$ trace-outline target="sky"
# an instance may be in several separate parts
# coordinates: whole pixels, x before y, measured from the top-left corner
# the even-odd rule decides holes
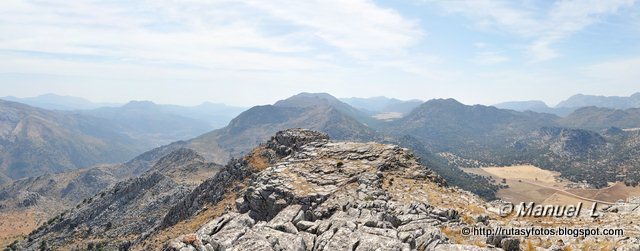
[[[332,0],[314,1],[253,0],[243,1],[211,0],[109,0],[101,1],[1,0],[0,5],[0,96],[28,97],[48,93],[83,97],[96,102],[125,102],[129,100],[149,100],[159,103],[194,105],[207,101],[246,106],[271,103],[300,92],[326,92],[338,97],[364,97],[383,96],[407,99],[455,98],[466,104],[491,104],[514,100],[542,100],[552,105],[576,93],[627,96],[640,90],[640,5],[636,0],[535,1],[433,0]]]

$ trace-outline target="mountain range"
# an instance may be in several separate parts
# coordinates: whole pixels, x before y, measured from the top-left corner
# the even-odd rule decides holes
[[[120,106],[123,104],[115,103],[100,103],[92,102],[86,99],[78,97],[70,96],[64,96],[50,93],[32,97],[26,97],[22,98],[11,96],[0,97],[3,100],[17,102],[44,109],[51,110],[83,110],[94,109],[102,107],[115,107]]]
[[[44,95],[39,97],[24,99],[29,103],[53,105],[53,107],[67,107],[73,110],[49,110],[10,101],[0,100],[0,184],[15,179],[50,173],[56,173],[81,168],[85,168],[102,163],[119,163],[130,159],[148,150],[177,141],[190,139],[222,126],[244,109],[237,107],[231,107],[220,104],[205,103],[195,107],[186,107],[171,105],[160,105],[147,101],[133,101],[121,106],[92,108],[101,104],[94,103],[78,98],[53,95]]]
[[[636,108],[640,107],[640,93],[634,93],[628,97],[618,96],[606,96],[588,95],[578,94],[573,96],[566,100],[559,103],[556,107],[561,108],[578,108],[582,107],[593,106],[607,108],[619,109]]]
[[[494,105],[495,107],[503,109],[509,109],[519,111],[530,111],[555,114],[559,116],[565,116],[580,108],[593,106],[594,107],[617,109],[640,108],[640,93],[635,93],[628,97],[614,96],[603,96],[591,95],[577,94],[559,103],[554,107],[550,107],[542,101],[537,100],[525,101],[514,101],[499,103]]]
[[[404,142],[412,147],[425,149],[425,154],[434,157],[439,153],[448,152],[490,162],[506,163],[516,161],[530,161],[513,152],[510,145],[520,142],[538,129],[558,127],[600,131],[613,127],[631,131],[638,126],[638,109],[619,110],[606,108],[584,107],[564,117],[555,116],[547,113],[523,112],[480,105],[468,106],[451,99],[431,100],[420,104],[401,117],[391,120],[380,120],[371,116],[371,111],[382,112],[386,107],[402,104],[413,104],[417,101],[402,101],[380,97],[365,99],[352,98],[347,101],[365,106],[372,103],[381,102],[378,106],[371,105],[369,110],[362,111],[326,93],[301,93],[271,105],[257,106],[242,112],[225,127],[211,131],[205,122],[176,114],[181,107],[160,105],[145,101],[133,101],[119,107],[106,107],[88,110],[60,111],[49,111],[4,101],[1,106],[13,107],[13,112],[4,114],[4,148],[2,160],[2,176],[4,181],[32,176],[36,173],[58,172],[90,166],[100,163],[123,162],[146,150],[178,140],[177,145],[195,150],[208,160],[217,163],[225,163],[233,157],[241,156],[279,130],[298,127],[326,132],[333,138],[342,140]],[[497,153],[509,153],[505,158],[496,158]],[[23,109],[20,116],[7,116]],[[54,142],[62,147],[38,143]],[[36,163],[44,163],[35,168],[27,168]],[[543,107],[537,102],[530,102],[532,106]],[[108,150],[111,146],[118,150]]]
[[[132,138],[110,126],[108,121],[99,118],[46,110],[32,107],[18,103],[0,100],[0,175],[5,181],[15,179],[34,176],[50,172],[60,172],[89,166],[99,163],[113,163],[125,161],[144,151],[144,147],[139,144]]]
[[[21,103],[48,110],[73,111],[89,114],[97,113],[99,115],[109,111],[113,113],[118,112],[120,108],[125,110],[137,107],[150,109],[154,112],[162,112],[164,116],[177,116],[191,119],[201,124],[203,123],[207,124],[209,130],[223,127],[233,118],[246,109],[245,107],[241,107],[231,106],[220,103],[205,102],[196,106],[185,106],[158,104],[148,101],[132,101],[126,104],[118,103],[99,103],[90,101],[83,98],[70,96],[65,96],[54,94],[44,94],[40,96],[21,98],[10,96],[0,97],[3,100]]]
[[[38,237],[61,232],[60,225],[72,231],[59,238],[65,239],[80,233],[90,237],[94,229],[76,228],[93,225],[86,221],[97,213],[106,210],[102,218],[95,218],[99,231],[105,231],[101,238],[111,238],[110,234],[135,234],[138,242],[156,234],[149,232],[184,227],[179,223],[202,212],[219,201],[209,201],[203,197],[189,194],[196,190],[218,198],[224,192],[227,179],[237,174],[246,179],[247,172],[236,173],[235,165],[263,169],[272,164],[270,152],[256,147],[272,138],[277,132],[291,128],[305,128],[323,132],[333,139],[357,142],[383,142],[411,149],[421,163],[445,179],[447,183],[475,193],[487,199],[494,199],[497,187],[484,178],[461,171],[450,157],[474,160],[476,165],[497,166],[527,163],[558,172],[571,181],[586,181],[597,187],[605,186],[607,182],[622,181],[632,184],[640,180],[640,134],[639,113],[633,108],[624,110],[607,108],[587,107],[578,109],[566,116],[477,105],[465,105],[453,99],[435,99],[420,104],[402,116],[390,120],[373,118],[371,112],[358,109],[326,93],[302,93],[269,105],[255,106],[241,113],[222,128],[206,132],[205,125],[186,117],[172,116],[151,102],[131,102],[123,106],[77,111],[51,111],[7,101],[0,101],[1,112],[3,174],[6,181],[21,179],[0,187],[0,214],[18,212],[50,206],[57,209],[42,213],[44,218],[62,212],[71,216],[60,215],[34,233]],[[149,222],[124,224],[132,214],[149,214]],[[292,149],[271,149],[279,154],[289,154]],[[220,172],[225,174],[210,181],[204,180]],[[92,165],[108,162],[122,162],[128,160],[124,164]],[[92,183],[97,184],[93,189],[83,189]],[[166,144],[152,150],[155,144]],[[36,165],[32,163],[52,163],[48,165]]]

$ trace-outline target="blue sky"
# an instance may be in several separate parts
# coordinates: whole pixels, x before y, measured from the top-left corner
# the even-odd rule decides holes
[[[504,1],[458,0],[442,1],[420,0],[390,1],[386,0],[266,1],[187,0],[183,1],[90,1],[2,0],[0,4],[0,96],[10,95],[22,97],[50,93],[78,96],[95,101],[122,102],[134,99],[188,105],[211,101],[245,106],[270,103],[300,92],[328,92],[339,97],[366,97],[382,95],[404,99],[426,99],[452,97],[469,104],[490,104],[511,100],[542,100],[552,105],[576,93],[607,95],[628,95],[640,90],[640,6],[635,0],[585,1]]]

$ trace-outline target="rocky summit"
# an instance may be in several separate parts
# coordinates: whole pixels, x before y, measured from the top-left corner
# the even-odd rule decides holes
[[[325,134],[303,129],[289,129],[278,133],[265,145],[261,146],[263,156],[270,156],[268,164],[255,172],[245,187],[239,191],[234,207],[228,207],[222,215],[205,223],[194,233],[182,235],[168,242],[163,249],[176,251],[195,250],[412,250],[485,250],[476,246],[454,244],[443,232],[450,226],[459,226],[463,223],[455,202],[448,202],[449,208],[441,207],[444,199],[454,197],[459,206],[473,203],[484,204],[473,195],[447,186],[442,178],[420,163],[409,150],[397,146],[374,143],[331,142]],[[461,196],[446,196],[457,193]]]

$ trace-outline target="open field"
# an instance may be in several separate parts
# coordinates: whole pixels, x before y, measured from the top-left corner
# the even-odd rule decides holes
[[[373,116],[372,117],[379,120],[383,120],[387,121],[397,119],[402,118],[402,113],[396,112],[383,112],[385,113],[380,113]]]
[[[485,171],[497,177],[509,179],[528,179],[546,183],[555,183],[556,179],[559,175],[558,173],[546,170],[541,169],[531,165],[516,165],[518,166],[500,167],[491,167],[481,168]]]
[[[592,202],[597,202],[602,205],[614,203],[619,200],[625,200],[629,197],[640,196],[640,187],[629,187],[621,183],[615,183],[610,187],[599,189],[584,189],[568,188],[569,182],[563,179],[559,178],[559,173],[541,169],[531,165],[517,165],[519,166],[499,167],[471,168],[462,168],[466,172],[491,177],[499,184],[504,178],[508,187],[501,189],[497,192],[497,196],[502,199],[513,203],[528,202],[533,202],[543,204],[561,204],[565,205],[583,202],[584,206],[591,206]]]

